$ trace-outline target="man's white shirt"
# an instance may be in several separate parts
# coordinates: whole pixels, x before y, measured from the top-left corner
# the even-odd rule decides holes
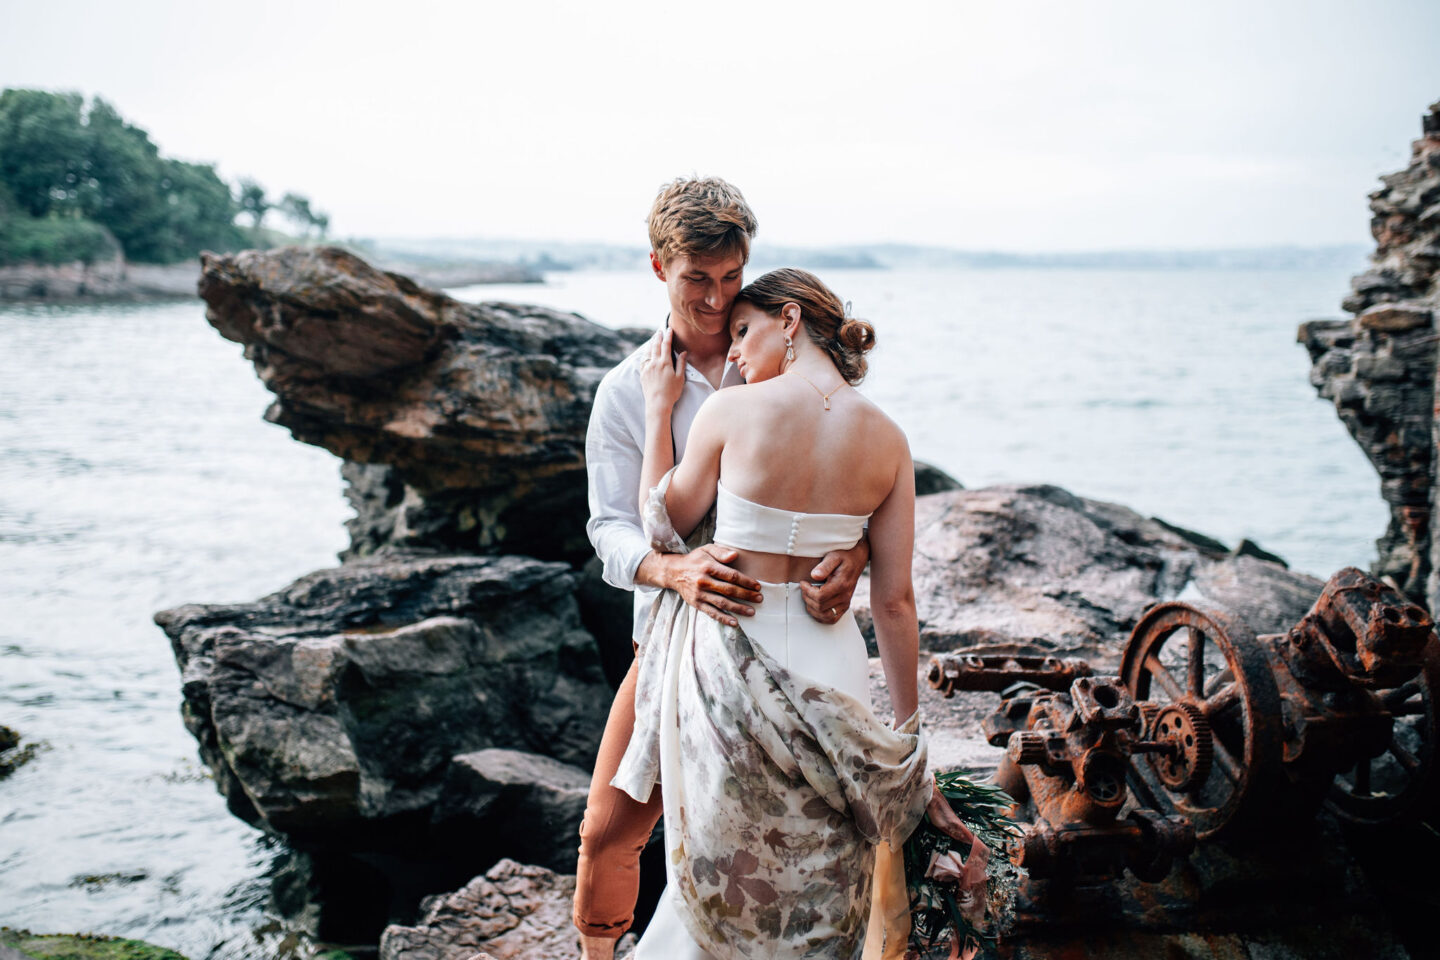
[[[638,638],[659,588],[635,584],[635,574],[651,547],[642,530],[638,508],[645,436],[645,401],[640,376],[640,361],[648,355],[652,342],[644,344],[603,377],[595,397],[586,437],[589,514],[586,531],[603,565],[603,579],[614,587],[635,591],[633,638]],[[706,377],[687,363],[685,384],[671,416],[671,428],[677,462],[683,456],[689,431],[702,403],[716,391]],[[721,380],[721,388],[744,383],[737,367],[727,362]]]

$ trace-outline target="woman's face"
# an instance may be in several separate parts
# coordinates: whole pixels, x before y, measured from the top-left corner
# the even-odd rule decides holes
[[[747,383],[756,383],[773,378],[781,373],[781,365],[786,353],[785,336],[781,320],[770,316],[748,302],[739,302],[733,308],[730,321],[731,345],[726,359],[736,364]]]

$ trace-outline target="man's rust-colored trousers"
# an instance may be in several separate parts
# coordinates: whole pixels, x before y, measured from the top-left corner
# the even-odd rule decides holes
[[[583,935],[619,939],[633,923],[639,887],[639,859],[662,812],[661,790],[657,784],[648,803],[641,804],[610,784],[628,745],[635,722],[634,698],[638,665],[632,662],[612,705],[601,742],[581,828],[576,891],[573,912],[574,924]]]

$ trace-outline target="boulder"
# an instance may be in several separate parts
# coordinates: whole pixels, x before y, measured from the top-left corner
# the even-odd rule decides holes
[[[1436,314],[1440,307],[1440,126],[1440,103],[1435,103],[1422,120],[1422,137],[1414,142],[1407,168],[1381,178],[1382,187],[1370,195],[1371,229],[1377,244],[1368,270],[1352,279],[1352,293],[1342,303],[1354,316],[1347,320],[1314,320],[1301,325],[1298,337],[1312,360],[1311,382],[1322,397],[1334,403],[1337,414],[1380,474],[1382,495],[1392,511],[1388,528],[1377,542],[1379,556],[1371,574],[1389,579],[1413,599],[1435,610],[1440,588],[1440,541],[1431,535],[1435,501],[1435,465]]]
[[[235,814],[296,839],[352,843],[373,841],[379,823],[408,814],[428,818],[454,756],[496,746],[529,751],[589,769],[611,700],[591,637],[580,625],[573,577],[566,566],[519,557],[477,557],[389,553],[308,575],[275,594],[247,604],[185,606],[157,613],[183,672],[184,718]]]
[[[380,960],[471,960],[477,953],[499,960],[526,960],[543,957],[549,960],[574,960],[580,956],[578,935],[571,921],[571,907],[575,890],[575,876],[557,874],[542,867],[522,865],[512,860],[503,860],[456,892],[429,899],[416,926],[388,926],[380,941]]]
[[[1323,582],[1253,556],[1233,555],[1220,543],[1109,503],[1080,498],[1057,487],[1004,485],[934,494],[917,498],[914,579],[922,649],[934,652],[981,647],[993,650],[1097,657],[1102,662],[1116,660],[1130,631],[1148,603],[1177,597],[1189,586],[1204,599],[1233,608],[1259,632],[1285,630],[1303,615],[1323,588]],[[874,642],[867,576],[857,588],[853,606],[866,636]]]
[[[510,552],[580,563],[590,551],[585,536],[584,437],[595,389],[604,373],[633,349],[635,340],[571,314],[518,304],[466,304],[386,272],[337,247],[311,247],[203,256],[199,292],[208,305],[207,318],[223,336],[243,344],[262,381],[276,396],[267,419],[353,463],[379,468],[347,472],[347,481],[359,482],[349,555],[364,555],[382,544],[484,553]]]
[[[432,819],[435,833],[448,843],[467,849],[478,862],[487,863],[509,858],[546,867],[566,874],[576,871],[579,826],[584,815],[590,780],[589,771],[531,752],[494,748],[456,756],[450,765]]]

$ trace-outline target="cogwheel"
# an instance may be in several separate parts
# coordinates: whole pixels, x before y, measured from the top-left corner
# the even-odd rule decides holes
[[[1154,739],[1154,721],[1161,709],[1160,705],[1150,701],[1142,701],[1136,705],[1139,707],[1142,722],[1141,735],[1147,739]]]
[[[1192,789],[1206,781],[1214,758],[1213,736],[1207,720],[1199,706],[1183,701],[1165,706],[1156,713],[1149,727],[1152,739],[1171,742],[1175,748],[1174,755],[1150,754],[1149,759],[1163,783],[1172,790],[1181,791]]]

